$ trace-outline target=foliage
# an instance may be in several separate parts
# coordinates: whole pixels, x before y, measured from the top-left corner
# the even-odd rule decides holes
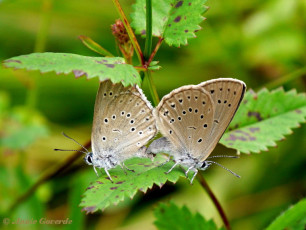
[[[203,229],[208,230],[214,230],[221,229],[216,226],[212,219],[208,221],[197,212],[194,216],[186,206],[184,206],[181,209],[172,202],[168,203],[170,204],[160,203],[159,205],[154,211],[156,219],[154,223],[159,230],[186,230],[190,229],[197,230]]]
[[[157,167],[162,164],[162,157],[158,157],[152,162],[148,159],[140,159],[135,158],[127,161],[126,165],[130,169],[134,170],[136,172],[129,172],[126,175],[120,167],[118,167],[110,171],[111,175],[114,179],[114,183],[113,184],[105,174],[105,173],[89,186],[84,194],[81,204],[80,204],[87,213],[92,213],[100,209],[102,210],[111,205],[117,204],[125,199],[126,197],[133,198],[138,190],[142,191],[144,194],[149,189],[155,184],[161,187],[168,181],[175,183],[179,178],[181,176],[185,176],[182,170],[177,169],[172,171],[170,174],[165,174],[166,170],[171,167],[171,162],[161,167]]]
[[[200,0],[187,1],[177,0],[152,0],[152,13],[154,19],[152,25],[152,29],[153,35],[159,37],[163,38],[168,45],[172,45],[178,47],[181,45],[187,45],[187,39],[195,37],[195,32],[202,28],[198,24],[205,19],[201,16],[207,9],[204,5],[206,1]],[[132,25],[134,27],[137,34],[145,35],[146,31],[146,2],[142,0],[137,0],[135,5],[133,7],[135,12],[131,15],[133,20]]]
[[[0,28],[5,32],[0,35],[0,60],[4,60],[4,66],[54,72],[38,78],[32,72],[16,71],[0,67],[0,137],[1,217],[38,219],[42,216],[64,219],[68,216],[74,223],[64,228],[79,229],[85,228],[134,229],[152,224],[152,203],[170,196],[176,202],[184,202],[187,206],[215,219],[215,210],[203,197],[203,190],[196,181],[192,187],[185,179],[177,180],[184,174],[178,167],[169,175],[164,174],[172,164],[156,167],[157,163],[142,159],[132,159],[126,163],[137,171],[126,175],[119,167],[110,171],[116,185],[126,191],[121,195],[105,177],[104,172],[98,180],[90,168],[81,163],[72,164],[73,154],[62,152],[53,153],[52,148],[59,146],[70,148],[59,133],[70,130],[80,143],[89,143],[94,97],[97,86],[94,81],[86,82],[85,78],[75,81],[71,78],[60,78],[53,73],[73,73],[77,76],[92,74],[87,78],[112,79],[114,83],[123,80],[125,85],[138,83],[151,101],[156,95],[147,93],[151,86],[156,86],[159,97],[180,86],[197,83],[221,76],[239,78],[247,83],[248,88],[255,88],[257,93],[247,92],[244,101],[220,142],[244,153],[255,153],[269,149],[269,154],[244,156],[232,163],[243,176],[240,180],[228,180],[228,175],[221,170],[208,170],[203,174],[222,203],[230,213],[232,229],[263,229],[283,210],[303,195],[305,177],[305,127],[291,131],[305,121],[305,95],[296,93],[293,88],[300,92],[305,91],[305,83],[302,79],[306,72],[305,39],[304,27],[306,7],[301,1],[272,0],[228,1],[208,2],[210,9],[206,14],[208,21],[201,25],[206,8],[206,0],[193,0],[191,6],[187,5],[188,1],[172,0],[153,0],[153,36],[153,48],[158,39],[160,43],[150,63],[139,59],[140,66],[127,65],[136,61],[111,56],[121,56],[108,28],[115,21],[113,6],[109,0],[101,4],[94,1],[63,1],[59,4],[52,0],[47,0],[38,5],[36,1],[0,1]],[[299,227],[293,223],[302,216],[305,204],[301,201],[274,221],[268,229]],[[136,0],[131,17],[135,33],[145,35],[147,17],[144,6],[146,1]],[[172,215],[182,216],[186,212],[194,225],[196,221],[207,223],[202,217],[197,218],[184,208],[168,208],[176,205],[160,205]],[[119,72],[98,64],[92,68],[85,63],[91,63],[95,60],[119,60],[120,64],[114,64]],[[108,208],[101,215],[97,212],[93,215],[85,216],[78,205],[84,192],[81,205],[87,212]],[[34,52],[43,52],[47,50],[60,53],[40,53],[27,55],[33,59],[31,63],[22,56],[14,58],[9,57]],[[119,1],[124,12],[128,15],[130,2]],[[158,223],[176,225],[163,217],[156,219]],[[57,66],[50,65],[49,55],[56,56]],[[82,47],[76,37],[85,33],[95,39],[84,36],[79,37],[86,47]],[[108,58],[90,57],[92,50]],[[72,58],[73,62],[65,62],[64,53]],[[147,74],[150,70],[154,71],[154,82]],[[47,141],[36,141],[50,133]],[[175,49],[164,44],[176,47],[188,44],[188,46]],[[137,50],[133,49],[139,58],[144,56]],[[31,106],[28,102],[33,98],[37,103]],[[201,26],[205,29],[197,32],[197,39],[192,39]],[[128,186],[131,181],[136,181],[137,186]],[[18,200],[15,210],[9,208]],[[284,89],[269,91],[283,85]],[[44,225],[45,229],[53,229],[51,225]],[[29,196],[17,200],[27,192]],[[139,41],[140,52],[144,44]],[[18,60],[22,57],[22,64],[13,60]],[[275,146],[277,141],[278,149],[268,148]],[[163,214],[158,207],[155,212]],[[134,43],[144,36],[135,38]],[[104,76],[100,70],[108,72]],[[65,168],[60,167],[70,161]],[[266,87],[270,90],[257,90]],[[11,210],[12,216],[5,210]],[[140,188],[144,193],[137,193]],[[137,74],[135,79],[131,73]],[[124,179],[124,183],[116,184]],[[149,180],[143,179],[147,175]],[[88,187],[90,181],[94,182]]]
[[[4,66],[18,69],[39,70],[43,73],[54,71],[58,74],[65,73],[63,74],[73,73],[76,78],[80,77],[84,75],[89,79],[94,77],[98,77],[100,81],[111,79],[115,83],[121,82],[125,86],[132,84],[140,84],[140,77],[137,71],[130,65],[126,64],[123,58],[117,57],[88,57],[74,54],[54,53],[33,53],[33,54],[18,56],[4,61]]]
[[[1,134],[0,145],[3,149],[18,150],[22,150],[26,148],[32,144],[38,139],[47,136],[49,132],[45,120],[42,115],[38,112],[32,109],[27,108],[22,106],[10,108],[8,98],[6,94],[0,91],[0,120],[0,124]]]
[[[291,129],[299,127],[301,123],[305,122],[306,112],[306,94],[299,94],[294,90],[285,93],[283,89],[278,89],[271,92],[265,89],[257,93],[250,91],[247,92],[242,103],[229,127],[229,131],[225,133],[220,142],[229,147],[234,148],[244,153],[258,153],[263,150],[267,151],[269,146],[276,146],[275,141],[282,140],[284,136],[292,133]]]
[[[296,204],[292,206],[273,221],[266,230],[291,229],[301,229],[305,228],[306,218],[306,199],[304,198]]]

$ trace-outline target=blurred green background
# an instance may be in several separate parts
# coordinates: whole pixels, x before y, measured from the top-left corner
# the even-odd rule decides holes
[[[258,90],[266,86],[271,90],[282,85],[287,91],[294,88],[299,92],[305,92],[306,84],[305,74],[306,51],[306,1],[269,0],[229,1],[223,0],[213,1],[209,0],[207,4],[210,8],[204,16],[208,19],[200,25],[204,28],[197,33],[197,38],[189,40],[189,45],[179,48],[169,47],[164,43],[156,56],[163,68],[153,75],[160,98],[173,89],[186,84],[196,84],[216,77],[234,77],[245,81],[249,89]],[[43,175],[72,154],[71,152],[54,152],[53,148],[76,149],[76,145],[61,135],[62,130],[81,143],[86,143],[90,137],[94,102],[99,80],[74,79],[72,75],[41,74],[37,72],[16,71],[0,67],[0,148],[1,152],[0,167],[0,218],[7,217],[7,211],[16,199]],[[172,200],[180,205],[185,204],[194,212],[198,211],[206,218],[213,218],[220,227],[222,222],[211,201],[196,181],[192,187],[187,180],[182,179],[176,184],[167,184],[161,189],[155,187],[146,194],[140,193],[132,200],[128,199],[118,205],[92,215],[85,215],[78,206],[83,192],[89,184],[96,176],[91,167],[86,165],[80,160],[55,178],[39,187],[31,197],[19,205],[12,213],[11,220],[24,219],[72,219],[72,225],[9,225],[5,228],[20,229],[52,229],[58,227],[65,229],[83,229],[85,226],[90,229],[155,229],[153,211],[158,202]],[[203,174],[224,207],[234,229],[261,229],[265,227],[286,208],[306,195],[306,157],[305,124],[276,146],[260,154],[243,155],[237,160],[220,160],[223,164],[238,173],[243,178],[237,179],[222,169],[214,166]],[[101,0],[83,1],[64,0],[60,1],[44,0],[0,0],[0,60],[34,52],[64,52],[92,56],[98,56],[83,46],[77,36],[82,35],[89,36],[112,52],[118,54],[109,26],[119,17],[111,1]],[[121,1],[126,14],[131,13],[133,1]],[[144,81],[144,91],[150,100],[149,92]]]

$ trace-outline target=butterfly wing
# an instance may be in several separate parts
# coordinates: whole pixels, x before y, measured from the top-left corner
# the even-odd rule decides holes
[[[221,138],[223,134],[233,118],[243,98],[246,87],[244,82],[236,79],[226,78],[221,78],[204,82],[198,85],[210,94],[215,109],[214,114],[212,130],[207,140],[207,148],[211,153]],[[205,160],[207,156],[203,156],[201,160]]]
[[[212,128],[214,109],[212,99],[209,93],[205,91],[202,87],[190,85],[181,87],[164,96],[154,112],[157,120],[157,125],[160,131],[170,142],[174,149],[168,154],[177,155],[184,155],[189,154],[194,157],[202,156],[205,152],[206,139],[210,135]]]
[[[119,155],[121,160],[129,158],[135,155],[156,133],[155,120],[152,113],[152,106],[138,87],[123,87],[122,84],[114,84],[110,81],[106,81],[101,83],[97,94],[95,106],[92,133],[92,148],[94,154],[103,155],[108,155],[115,154]]]

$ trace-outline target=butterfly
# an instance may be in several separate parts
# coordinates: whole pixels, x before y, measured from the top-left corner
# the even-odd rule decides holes
[[[167,95],[163,97],[159,104],[154,111],[157,126],[163,137],[152,142],[146,151],[148,154],[164,152],[173,157],[175,163],[167,173],[170,173],[176,165],[182,165],[188,168],[185,173],[186,177],[189,171],[195,172],[190,182],[192,183],[199,170],[206,170],[213,162],[239,177],[238,175],[214,161],[208,161],[209,157],[233,118],[243,98],[246,87],[245,83],[239,80],[228,78],[220,78],[200,83],[197,85],[187,85],[174,90]],[[223,156],[214,156],[218,158]]]
[[[146,98],[141,89],[137,86],[124,87],[121,83],[114,84],[109,80],[101,82],[97,94],[94,109],[94,113],[92,129],[91,142],[92,152],[90,152],[83,146],[71,138],[64,134],[66,136],[82,146],[85,151],[86,155],[84,159],[87,164],[92,166],[98,177],[99,175],[96,168],[104,169],[110,180],[113,181],[108,171],[119,164],[123,170],[126,169],[132,171],[125,166],[124,160],[134,157],[148,157],[145,144],[154,137],[157,131],[153,114],[153,107]]]

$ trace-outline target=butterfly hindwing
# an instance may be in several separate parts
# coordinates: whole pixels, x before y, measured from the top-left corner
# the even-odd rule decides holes
[[[198,85],[210,94],[215,108],[212,131],[207,142],[208,142],[207,148],[211,153],[221,138],[223,134],[233,118],[239,106],[244,94],[246,86],[243,82],[235,79],[227,78],[221,78],[204,82]],[[206,160],[204,156],[202,160]]]

